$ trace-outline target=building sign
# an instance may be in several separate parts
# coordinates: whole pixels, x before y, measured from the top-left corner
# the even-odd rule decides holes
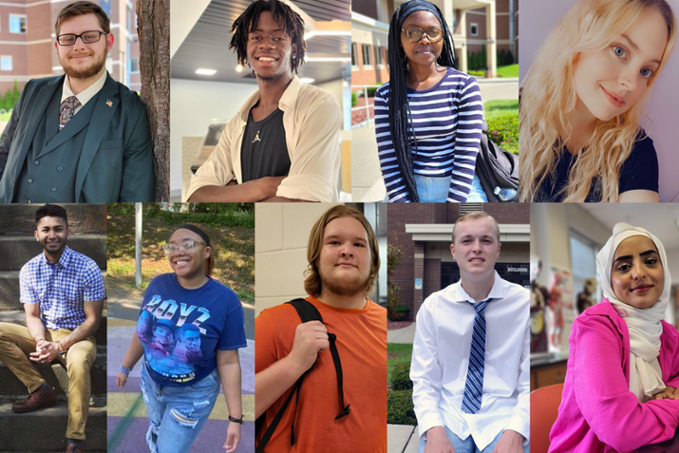
[[[422,290],[423,288],[423,282],[422,278],[416,278],[415,281],[415,290]]]

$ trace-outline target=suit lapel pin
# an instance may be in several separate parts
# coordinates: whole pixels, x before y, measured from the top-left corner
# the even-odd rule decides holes
[[[112,101],[107,99],[106,104],[108,105],[106,106],[112,107]]]

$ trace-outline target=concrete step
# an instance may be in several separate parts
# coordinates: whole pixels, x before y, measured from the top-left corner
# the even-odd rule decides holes
[[[23,307],[20,301],[20,294],[19,271],[0,271],[0,312],[5,311],[14,310],[23,311]],[[101,274],[106,282],[106,271],[104,269]]]
[[[59,401],[56,406],[30,413],[22,414],[16,414],[11,411],[11,404],[0,404],[0,430],[2,441],[1,449],[7,453],[24,452],[66,452],[66,442],[65,435],[68,417],[67,404]],[[95,407],[90,407],[86,431],[85,447],[87,452],[106,451],[107,416],[105,398],[94,398]]]
[[[0,311],[0,322],[7,322],[17,324],[22,326],[26,326],[24,310],[22,308],[21,311],[16,310],[8,311]],[[98,328],[94,335],[98,347],[105,346],[107,345],[107,321],[106,312],[104,309],[104,315],[101,320]]]
[[[2,384],[0,392],[0,399],[16,401],[25,399],[27,396],[27,390],[25,386],[12,372],[7,366],[0,362],[0,381]],[[58,395],[64,395],[68,387],[68,378],[66,370],[59,362],[54,362],[50,365],[44,364],[35,364],[36,368],[46,381],[56,389]],[[98,346],[97,357],[90,371],[91,383],[91,391],[92,395],[106,395],[107,357],[104,346],[104,352],[101,354]]]
[[[12,236],[8,235],[4,235],[0,237],[0,254],[3,258],[0,262],[0,271],[19,271],[24,264],[42,252],[43,250],[39,242],[31,235]],[[105,234],[85,234],[83,235],[74,235],[69,237],[68,246],[74,250],[87,256],[94,260],[101,269],[106,269],[107,250],[106,245],[107,238]]]

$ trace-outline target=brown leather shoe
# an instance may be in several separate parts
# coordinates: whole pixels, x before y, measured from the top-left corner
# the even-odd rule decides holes
[[[85,453],[83,446],[74,444],[68,444],[67,450],[66,453]]]
[[[29,395],[29,396],[25,401],[16,404],[12,406],[12,411],[19,413],[26,413],[53,406],[56,402],[56,394],[54,388],[50,391],[39,389]]]

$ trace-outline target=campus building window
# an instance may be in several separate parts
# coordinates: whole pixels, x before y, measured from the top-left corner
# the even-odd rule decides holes
[[[139,72],[139,58],[137,57],[135,58],[131,58],[130,61],[130,71],[131,73],[135,73]]]
[[[10,33],[20,34],[24,34],[27,32],[26,15],[17,15],[11,14],[9,17],[9,27]]]
[[[470,28],[470,35],[473,36],[478,36],[478,24],[476,23],[471,23]]]
[[[382,66],[383,64],[383,53],[382,49],[384,49],[380,46],[376,46],[375,49],[375,62],[377,66]]]
[[[0,56],[0,70],[5,71],[12,71],[12,56]]]
[[[371,45],[367,44],[362,44],[362,48],[363,64],[364,68],[367,67],[372,67],[371,49]]]
[[[356,43],[352,43],[351,50],[351,64],[352,68],[357,68],[358,64],[357,63],[357,45]]]

